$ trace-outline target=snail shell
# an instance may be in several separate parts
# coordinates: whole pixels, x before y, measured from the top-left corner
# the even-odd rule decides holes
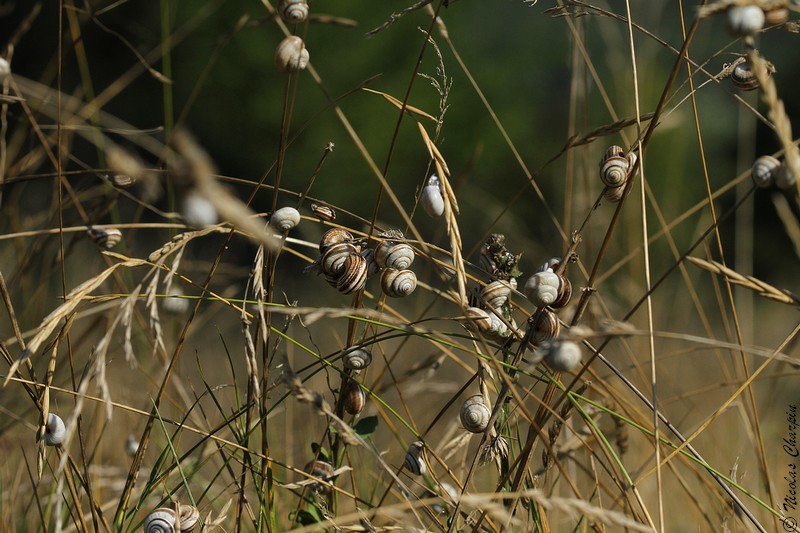
[[[784,163],[776,170],[775,175],[775,183],[778,188],[783,189],[788,189],[794,187],[796,182],[796,178],[789,167]]]
[[[183,199],[182,211],[183,217],[187,225],[200,228],[215,225],[218,221],[218,216],[215,208],[211,202],[198,192],[194,191],[190,191]]]
[[[625,189],[625,183],[617,187],[606,187],[603,192],[603,198],[612,203],[618,203],[622,199]]]
[[[779,7],[777,8],[771,9],[765,12],[765,24],[771,26],[785,23],[788,20],[790,12],[788,8],[782,7],[784,8]]]
[[[362,256],[357,253],[352,253],[345,258],[344,262],[343,269],[337,280],[336,285],[337,290],[344,294],[349,294],[363,289],[366,282],[368,270],[366,260]]]
[[[99,246],[107,249],[111,249],[119,243],[122,237],[122,234],[120,230],[113,228],[88,228],[87,233],[88,237]]]
[[[283,21],[289,24],[296,24],[304,22],[308,16],[309,11],[309,7],[306,0],[279,0],[276,8]]]
[[[565,307],[569,302],[571,298],[572,294],[572,284],[566,276],[561,275],[559,276],[561,284],[559,288],[558,297],[550,306],[554,309],[559,309]]]
[[[375,259],[379,266],[383,268],[390,268],[400,270],[404,270],[409,268],[415,257],[414,249],[406,243],[396,243],[392,241],[382,241],[375,246]]]
[[[62,419],[57,415],[49,412],[45,426],[44,440],[46,445],[51,446],[60,446],[64,440],[66,432],[65,425]]]
[[[276,229],[282,232],[290,231],[300,223],[301,217],[297,209],[290,207],[283,207],[278,209],[271,215],[269,223]]]
[[[331,464],[325,461],[317,460],[308,463],[304,469],[305,472],[324,481],[328,481],[334,474],[334,470]],[[311,490],[324,494],[329,494],[332,490],[331,485],[320,483],[315,483],[310,485]]]
[[[178,504],[180,513],[179,518],[179,523],[177,523],[175,510],[171,508],[157,508],[146,517],[144,524],[144,529],[145,533],[168,533],[190,531],[196,526],[199,520],[199,512],[194,506]]]
[[[538,267],[537,272],[543,272],[548,271],[553,272],[560,265],[561,261],[561,257],[553,257]]]
[[[310,207],[313,213],[318,217],[323,220],[328,221],[334,221],[336,218],[336,214],[335,210],[331,207],[327,205],[322,204],[312,203]]]
[[[557,336],[560,332],[560,324],[557,315],[548,309],[544,309],[536,321],[533,326],[534,330],[532,334],[531,341],[536,345],[541,345]]]
[[[0,57],[0,82],[2,82],[7,76],[11,74],[11,70],[9,62],[4,58]]]
[[[771,185],[776,175],[776,172],[781,165],[780,161],[774,157],[769,155],[765,155],[756,159],[752,166],[751,175],[752,179],[756,186],[764,188]]]
[[[480,296],[491,308],[495,309],[499,308],[506,303],[511,292],[511,286],[508,281],[500,280],[496,280],[486,285],[481,291]]]
[[[275,64],[279,71],[285,73],[294,73],[299,71],[305,69],[309,61],[310,55],[304,44],[303,40],[297,36],[293,35],[284,38],[278,46],[276,50],[274,58]]]
[[[624,155],[624,151],[621,147],[614,145],[609,148],[604,155],[600,163],[600,176],[603,183],[608,187],[617,187],[624,184],[628,178],[629,171],[631,167],[629,159]]]
[[[753,35],[762,29],[765,21],[765,15],[761,8],[753,5],[748,6],[735,6],[728,9],[727,14],[727,25],[730,32],[735,36],[742,36]]]
[[[409,295],[415,290],[417,283],[417,278],[413,271],[409,270],[399,270],[392,268],[385,268],[381,276],[381,287],[383,292],[390,297],[404,297]]]
[[[475,307],[468,307],[465,311],[465,315],[468,320],[465,327],[472,331],[488,331],[492,325],[492,321],[489,313],[482,309]]]
[[[486,403],[482,395],[478,394],[470,397],[464,402],[460,411],[460,420],[464,428],[473,433],[482,433],[488,426],[491,415],[491,409]]]
[[[370,248],[362,250],[361,254],[365,259],[367,263],[367,274],[368,278],[369,278],[380,272],[381,268],[377,263],[374,256],[374,250]]]
[[[354,239],[353,235],[348,231],[342,228],[331,228],[322,235],[319,246],[320,253],[323,253],[332,245],[340,243],[351,243]]]
[[[136,177],[126,174],[115,174],[109,177],[109,178],[113,185],[118,188],[124,189],[128,188],[132,186],[136,183],[137,179]]]
[[[366,402],[366,395],[364,391],[356,381],[352,380],[348,380],[343,388],[343,404],[346,412],[352,415],[357,415],[362,411]]]
[[[760,85],[758,79],[753,71],[750,62],[744,61],[736,65],[730,77],[733,84],[738,88],[747,91],[756,90]]]
[[[563,372],[570,371],[580,363],[581,359],[581,350],[577,343],[570,341],[559,341],[551,344],[544,358],[545,363],[552,369],[556,371]]]
[[[433,218],[437,218],[443,215],[445,206],[439,178],[434,174],[428,179],[427,183],[423,189],[420,198],[420,202],[428,215]]]
[[[320,262],[320,266],[324,274],[337,278],[343,272],[345,260],[351,255],[358,254],[356,247],[348,243],[338,243],[328,247],[322,255]]]
[[[423,457],[422,456],[422,451],[424,447],[424,443],[421,441],[416,441],[409,445],[403,466],[412,473],[416,475],[424,475],[427,471],[427,467]]]
[[[129,434],[126,440],[125,445],[125,450],[128,455],[133,456],[136,454],[139,448],[139,442],[133,434]]]
[[[537,307],[544,307],[552,304],[559,299],[559,292],[561,288],[561,277],[553,272],[544,271],[546,272],[538,272],[534,274],[529,278],[524,287],[524,291],[528,300]]]
[[[359,371],[364,369],[370,365],[372,361],[371,353],[368,349],[361,347],[356,347],[344,353],[342,359],[344,368],[348,370]]]
[[[163,301],[163,307],[166,312],[170,314],[177,315],[183,314],[188,311],[190,303],[188,299],[182,297],[184,294],[180,287],[174,285],[170,287],[167,295]]]

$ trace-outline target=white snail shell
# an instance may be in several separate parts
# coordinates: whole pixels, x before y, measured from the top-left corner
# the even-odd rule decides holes
[[[422,451],[424,447],[424,443],[421,441],[416,441],[409,445],[403,466],[412,473],[416,475],[424,475],[427,471],[427,467],[423,457],[422,456]]]
[[[404,297],[409,295],[415,290],[417,283],[417,278],[413,271],[409,270],[399,270],[391,268],[385,268],[381,276],[381,287],[383,292],[390,297]]]
[[[304,469],[305,472],[323,480],[324,481],[328,481],[333,476],[334,470],[331,464],[325,461],[319,460],[308,462]],[[311,490],[324,494],[330,493],[333,490],[329,484],[315,483],[310,486]]]
[[[368,349],[361,347],[356,347],[344,353],[342,359],[344,368],[348,370],[359,371],[364,369],[370,365],[372,361],[371,353]]]
[[[133,434],[129,434],[126,440],[125,446],[125,450],[128,455],[133,456],[136,454],[139,448],[139,442]]]
[[[185,221],[187,225],[200,228],[215,225],[218,221],[218,216],[216,210],[211,202],[198,192],[191,191],[183,198],[182,213]]]
[[[550,305],[558,299],[561,285],[561,278],[553,272],[544,271],[546,272],[538,272],[534,274],[529,278],[524,287],[524,292],[529,301],[537,307],[544,307]]]
[[[190,531],[197,525],[200,516],[198,510],[191,505],[178,505],[180,513],[179,524],[177,524],[175,510],[171,508],[157,508],[146,517],[144,524],[144,533],[168,533]]]
[[[279,0],[276,8],[283,21],[289,24],[295,24],[304,22],[308,16],[309,11],[309,7],[306,0]]]
[[[356,247],[351,244],[342,242],[327,247],[320,260],[320,266],[324,274],[336,278],[343,272],[345,260],[351,255],[358,253]]]
[[[172,285],[169,290],[167,296],[164,298],[163,305],[164,310],[168,313],[176,315],[184,314],[188,311],[190,303],[188,299],[182,297],[184,294],[180,287]]]
[[[66,430],[63,420],[57,415],[49,412],[45,426],[44,440],[46,445],[51,446],[58,446],[62,444],[65,438]]]
[[[491,415],[491,409],[486,403],[482,395],[478,394],[470,397],[464,402],[460,411],[460,420],[464,428],[473,433],[482,433],[488,426]]]
[[[552,343],[544,357],[545,363],[552,369],[556,371],[563,372],[570,371],[576,367],[581,361],[581,351],[579,345],[574,342],[566,340]]]
[[[468,319],[466,325],[469,330],[474,331],[482,331],[480,332],[488,331],[492,325],[492,321],[488,312],[482,309],[475,307],[468,307],[465,311],[465,315]]]
[[[91,228],[87,230],[88,237],[99,246],[107,249],[111,249],[119,243],[122,237],[122,234],[120,230],[113,228]]]
[[[512,329],[501,319],[496,312],[488,312],[490,323],[490,325],[486,333],[495,338],[501,340],[508,338],[512,333]],[[513,329],[516,330],[516,325],[512,319],[507,320],[512,326]]]
[[[303,41],[300,37],[292,35],[284,38],[278,46],[276,50],[274,58],[275,64],[279,71],[286,73],[293,73],[305,69],[309,61],[310,57],[309,53]]]
[[[765,22],[765,15],[761,8],[753,5],[748,6],[735,6],[728,9],[727,14],[727,25],[730,32],[735,36],[743,36],[752,35],[761,30]]]
[[[349,294],[363,289],[366,283],[368,267],[365,259],[356,252],[347,256],[344,262],[343,269],[336,282],[337,290],[344,294]]]
[[[344,386],[342,391],[344,408],[346,412],[352,415],[358,415],[363,409],[366,402],[366,395],[364,391],[356,381],[352,380],[348,380]]]
[[[776,186],[781,189],[789,189],[795,186],[796,178],[789,167],[784,162],[776,171],[774,177]]]
[[[756,186],[764,188],[771,185],[776,175],[776,172],[781,165],[780,161],[776,158],[769,155],[765,155],[756,159],[752,166],[751,175],[752,179]]]
[[[730,77],[733,84],[738,88],[747,91],[756,90],[760,85],[758,79],[752,69],[751,65],[747,60],[736,65]],[[771,72],[768,68],[767,73],[770,74]]]
[[[340,243],[351,243],[354,239],[353,235],[348,231],[342,228],[331,228],[322,235],[319,246],[320,253],[323,253],[332,245]]]
[[[626,185],[624,184],[617,187],[606,187],[603,192],[603,198],[612,203],[618,203],[623,197]]]
[[[486,285],[481,291],[480,296],[488,305],[490,307],[494,309],[502,307],[507,301],[512,289],[511,285],[508,281],[500,280],[496,280]]]
[[[405,243],[396,243],[392,241],[382,241],[376,245],[374,256],[376,261],[381,268],[391,268],[399,270],[404,270],[409,268],[415,257],[414,249],[409,245]]]
[[[433,218],[437,218],[443,215],[445,206],[439,178],[434,174],[429,178],[427,183],[423,189],[420,198],[420,202],[427,214]]]
[[[537,268],[537,272],[541,272],[548,271],[553,272],[557,268],[561,261],[561,257],[553,257],[541,265]]]
[[[614,145],[607,150],[600,162],[600,176],[603,183],[608,187],[617,187],[624,184],[627,180],[631,166],[630,160],[625,156],[624,151],[621,147]]]
[[[278,209],[271,215],[269,223],[274,228],[282,232],[290,231],[300,223],[301,217],[297,209],[290,207],[283,207]]]
[[[331,207],[327,205],[322,204],[312,203],[310,207],[313,213],[321,219],[327,221],[334,221],[336,218],[336,214],[335,210]]]
[[[0,56],[0,82],[2,82],[7,76],[11,74],[11,70],[9,62],[4,58]]]
[[[137,180],[137,178],[133,176],[125,174],[115,174],[109,177],[110,180],[115,187],[123,189],[128,188],[135,184]]]

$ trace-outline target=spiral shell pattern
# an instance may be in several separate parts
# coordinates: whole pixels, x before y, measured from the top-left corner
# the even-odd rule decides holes
[[[371,353],[368,349],[361,347],[355,347],[357,348],[352,348],[343,354],[342,359],[344,368],[348,370],[359,371],[368,367],[372,361]]]
[[[115,247],[120,241],[122,237],[122,234],[120,230],[113,228],[88,228],[87,233],[88,237],[99,246],[108,249]]]
[[[309,7],[306,0],[279,0],[276,8],[282,20],[288,24],[296,24],[304,22],[307,19],[309,11]]]
[[[490,329],[492,325],[492,321],[489,314],[485,310],[475,307],[468,307],[465,311],[465,315],[468,319],[466,323],[467,328],[472,331],[486,331]]]
[[[336,282],[337,290],[344,294],[349,294],[363,289],[366,283],[368,269],[366,261],[359,253],[354,253],[347,256],[343,265],[343,269]]]
[[[341,275],[345,267],[345,261],[349,256],[358,254],[356,247],[351,244],[342,242],[327,247],[320,260],[320,266],[324,274],[331,277],[336,278]]]
[[[383,270],[381,277],[381,286],[383,293],[390,297],[404,297],[410,295],[416,289],[417,279],[413,271],[409,270],[399,270],[391,268],[387,268]]]
[[[294,73],[306,68],[310,58],[309,53],[302,39],[294,34],[283,39],[276,49],[274,60],[276,66],[279,71],[285,73]]]
[[[327,221],[334,221],[336,218],[336,214],[335,210],[331,207],[327,205],[322,204],[312,203],[310,207],[313,213],[322,220]]]
[[[297,209],[290,207],[284,207],[276,210],[270,217],[270,225],[274,228],[282,232],[290,231],[300,223],[301,217]]]
[[[415,257],[414,249],[409,245],[405,243],[396,243],[392,241],[381,241],[375,248],[375,259],[378,265],[382,268],[390,268],[400,270],[404,270],[409,268]]]
[[[557,299],[549,306],[554,309],[559,309],[565,307],[570,301],[572,294],[572,285],[567,276],[559,275],[560,283],[558,295]]]
[[[553,342],[549,348],[544,358],[545,363],[552,369],[556,371],[563,372],[571,371],[581,362],[581,351],[579,345],[575,342],[563,340],[565,341]]]
[[[342,391],[344,408],[346,412],[352,415],[358,415],[363,409],[366,402],[366,393],[355,380],[348,380],[344,386]]]
[[[614,145],[609,148],[604,155],[600,163],[600,176],[603,183],[608,187],[617,187],[625,183],[628,177],[630,166],[630,161],[624,156],[624,151],[621,147]]]
[[[754,161],[751,172],[751,176],[753,181],[756,186],[764,188],[770,186],[774,180],[777,171],[781,165],[780,161],[776,158],[770,155],[766,155],[758,158]]]
[[[49,413],[45,425],[44,441],[47,446],[58,446],[63,443],[66,434],[66,430],[64,422],[59,416],[53,413]]]
[[[482,433],[488,426],[491,415],[491,410],[481,394],[470,396],[464,403],[460,411],[460,420],[464,428],[473,433]]]
[[[351,243],[354,239],[353,235],[348,231],[342,228],[331,228],[324,233],[319,244],[319,249],[320,253],[324,253],[328,248],[336,244],[343,243]]]
[[[334,470],[331,464],[325,461],[318,460],[307,463],[304,469],[305,472],[324,481],[330,480],[333,475]],[[312,491],[324,494],[329,494],[332,490],[331,485],[320,483],[312,483],[310,487]]]
[[[432,175],[428,180],[422,191],[420,198],[420,203],[427,214],[433,218],[438,218],[443,215],[445,205],[440,182],[438,176]]]
[[[560,323],[556,314],[548,309],[544,309],[536,321],[533,326],[534,330],[532,333],[531,340],[535,345],[541,345],[557,336],[560,332]]]
[[[487,304],[491,308],[495,309],[499,308],[505,304],[511,292],[511,286],[508,281],[500,280],[496,280],[486,285],[481,291],[480,296]]]
[[[146,517],[144,524],[144,529],[145,533],[168,533],[190,531],[196,526],[200,517],[199,512],[194,506],[178,504],[178,507],[180,512],[179,523],[177,523],[175,510],[171,508],[157,508]]]
[[[417,441],[410,444],[407,451],[404,461],[403,466],[412,473],[416,475],[424,475],[427,471],[427,467],[424,459],[422,455],[422,451],[424,447],[424,443],[421,441]]]
[[[552,304],[558,300],[561,283],[561,277],[553,272],[547,271],[535,273],[529,278],[524,287],[524,292],[529,301],[537,307],[544,307]]]
[[[736,87],[745,91],[749,91],[757,89],[760,85],[757,77],[753,71],[751,65],[747,60],[736,65],[730,77],[732,82]],[[771,73],[769,69],[767,74]]]

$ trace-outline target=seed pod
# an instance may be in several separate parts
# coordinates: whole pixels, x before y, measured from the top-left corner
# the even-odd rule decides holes
[[[364,391],[356,381],[349,379],[342,389],[344,410],[351,415],[358,415],[363,409],[366,402],[366,395]]]
[[[375,260],[381,268],[390,268],[400,270],[408,269],[415,258],[415,254],[413,248],[409,245],[405,243],[398,243],[391,241],[381,241],[375,248]]]
[[[294,34],[283,39],[276,49],[274,58],[275,64],[279,71],[285,73],[294,73],[306,68],[310,58],[309,53],[302,39]]]
[[[416,441],[409,445],[403,466],[412,473],[416,475],[424,475],[427,471],[427,467],[424,459],[422,455],[422,451],[424,447],[424,443],[421,441]]]
[[[581,359],[581,350],[577,343],[564,340],[552,342],[544,358],[545,363],[552,369],[556,371],[563,372],[570,371],[580,363]]]
[[[751,175],[753,181],[756,186],[763,188],[769,187],[773,182],[777,172],[781,165],[780,161],[774,157],[769,155],[765,155],[756,159],[752,166]]]
[[[286,232],[294,228],[300,223],[301,217],[299,212],[294,207],[284,207],[276,210],[271,216],[269,222],[274,228],[282,232]]]
[[[434,173],[428,180],[420,196],[420,203],[428,215],[433,218],[437,218],[443,215],[445,206],[439,178]]]
[[[372,361],[371,353],[368,349],[361,347],[356,347],[350,349],[343,354],[342,359],[344,368],[348,370],[361,371],[370,365]]]
[[[342,272],[339,276],[336,283],[337,290],[344,294],[349,294],[363,289],[365,285],[367,277],[367,267],[366,260],[356,252],[347,256],[345,260]]]
[[[122,235],[120,230],[113,228],[96,228],[90,227],[87,231],[88,237],[99,246],[103,248],[110,249],[116,246],[120,242]]]
[[[460,413],[460,420],[464,428],[473,433],[482,433],[488,426],[491,415],[491,409],[486,403],[482,395],[478,394],[470,397],[463,403]]]
[[[325,461],[319,460],[308,462],[304,469],[305,472],[324,481],[328,481],[333,477],[334,470],[331,464]],[[323,494],[328,494],[332,492],[332,487],[326,483],[314,483],[309,486],[312,491]]]
[[[385,268],[381,276],[381,287],[383,292],[390,297],[404,297],[409,295],[415,290],[417,283],[417,278],[413,271],[409,270],[399,270],[391,268]]]

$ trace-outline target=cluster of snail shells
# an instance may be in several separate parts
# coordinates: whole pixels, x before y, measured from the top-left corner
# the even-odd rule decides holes
[[[516,324],[507,311],[507,303],[512,290],[516,288],[516,279],[506,280],[496,280],[489,283],[480,290],[480,298],[483,307],[469,307],[464,311],[468,320],[467,327],[499,340],[506,339],[516,332]]]
[[[569,303],[572,293],[572,284],[565,275],[556,273],[561,259],[554,258],[539,267],[538,271],[531,276],[526,283],[523,290],[528,300],[541,310],[532,326],[530,341],[533,345],[537,346],[557,336],[560,331],[560,324],[557,316],[553,310],[562,308]]]
[[[735,36],[751,36],[757,33],[765,26],[771,26],[784,23],[788,20],[789,14],[789,8],[777,6],[771,9],[765,10],[755,5],[736,5],[731,7],[727,11],[727,26],[730,32]]]
[[[198,509],[194,506],[178,504],[179,515],[176,515],[175,509],[165,507],[156,509],[147,516],[144,523],[144,529],[145,533],[168,533],[188,531],[193,530],[199,521],[200,515]]]
[[[793,187],[797,181],[795,176],[785,163],[781,163],[778,159],[767,154],[756,159],[751,170],[751,176],[753,181],[756,186],[763,188],[770,187],[774,182],[777,187],[783,189],[788,189]]]
[[[332,228],[323,235],[319,245],[321,256],[319,262],[320,268],[328,283],[344,294],[350,294],[364,288],[368,275],[368,267],[367,260],[361,252],[360,246],[356,242],[352,234],[343,228]]]
[[[480,394],[476,394],[466,399],[461,408],[459,416],[462,426],[468,431],[474,433],[482,433],[487,429],[491,415],[491,408],[484,397]]]
[[[274,60],[276,68],[281,72],[289,74],[298,72],[306,68],[310,59],[309,53],[302,38],[292,35],[284,38],[279,44],[275,51]]]
[[[275,229],[281,232],[287,232],[297,226],[300,222],[301,216],[298,210],[292,207],[283,207],[275,210],[270,217],[269,224]]]
[[[603,194],[606,199],[611,202],[617,202],[621,200],[627,182],[636,163],[637,157],[633,152],[626,153],[622,147],[613,144],[604,154],[599,163],[601,180],[605,186]]]
[[[376,245],[373,255],[374,260],[381,273],[381,290],[387,296],[395,298],[404,297],[413,293],[417,285],[417,277],[410,267],[415,258],[415,253],[412,247],[406,243],[389,240],[383,240]]]

